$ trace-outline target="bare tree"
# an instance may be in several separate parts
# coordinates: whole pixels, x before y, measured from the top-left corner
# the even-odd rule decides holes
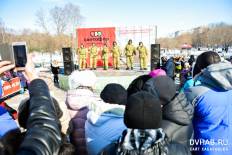
[[[48,29],[47,17],[46,14],[42,8],[38,10],[35,15],[36,17],[36,24],[42,28],[45,33],[48,33],[49,32]]]
[[[4,24],[1,18],[0,19],[0,43],[4,43],[5,41],[5,34],[6,36],[5,28]]]
[[[50,10],[51,21],[52,21],[56,30],[56,33],[59,35],[64,33],[67,27],[68,21],[67,23],[68,19],[67,21],[67,15],[64,9],[60,7],[56,6]]]
[[[68,27],[66,28],[70,29],[67,31],[71,32],[69,31],[73,32],[80,23],[81,25],[82,19],[83,21],[83,16],[81,15],[79,6],[77,5],[71,4],[73,3],[69,3],[65,5],[64,8],[68,24]]]
[[[62,7],[56,6],[49,10],[49,14],[47,15],[45,11],[43,9],[39,9],[36,13],[35,15],[36,17],[36,24],[41,27],[44,31],[46,33],[48,33],[51,28],[55,28],[55,31],[57,35],[60,35],[66,33],[73,33],[78,25],[80,24],[83,19],[83,16],[81,15],[79,6],[71,3],[68,3]],[[49,19],[52,22],[48,22]]]

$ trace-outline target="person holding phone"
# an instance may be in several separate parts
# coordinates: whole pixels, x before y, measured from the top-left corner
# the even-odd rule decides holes
[[[19,149],[17,151],[17,155],[36,154],[51,154],[58,154],[61,144],[61,133],[59,128],[60,124],[56,115],[55,107],[50,95],[49,89],[47,85],[44,80],[41,79],[40,80],[35,71],[34,65],[31,59],[31,57],[29,54],[26,65],[23,72],[26,78],[30,82],[29,86],[30,104],[29,108],[30,116],[27,122],[28,129],[24,138],[20,145]],[[6,71],[13,69],[16,65],[12,65],[10,61],[2,61],[0,64],[0,74]],[[1,152],[9,148],[9,146],[4,146],[0,148],[0,152]]]

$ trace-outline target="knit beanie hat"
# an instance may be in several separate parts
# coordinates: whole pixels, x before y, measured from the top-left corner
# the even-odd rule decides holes
[[[71,89],[75,89],[79,87],[88,87],[93,88],[97,80],[97,78],[94,72],[86,70],[87,71],[76,71],[72,72],[72,73],[69,77],[69,84]]]
[[[127,100],[127,92],[126,90],[122,85],[114,83],[109,83],[111,84],[107,84],[102,91],[100,95],[101,98],[104,102],[109,103],[117,104],[121,105],[125,105]]]
[[[124,121],[125,125],[129,128],[136,129],[156,129],[161,127],[162,116],[162,112],[161,105],[159,98],[156,97],[147,92],[143,91],[140,91],[130,96],[127,102],[125,111],[124,116]]]
[[[174,97],[176,93],[176,86],[174,82],[170,77],[166,76],[158,76],[160,77],[153,78],[147,81],[144,85],[143,90],[144,90],[151,93],[153,95],[159,97],[160,101],[161,99],[161,104],[164,105],[170,102]]]
[[[131,82],[127,89],[127,95],[128,97],[133,94],[139,91],[141,91],[146,81],[148,81],[151,77],[148,75],[142,75],[138,77]]]
[[[151,77],[154,78],[158,76],[166,76],[166,72],[164,70],[160,69],[156,69],[152,71],[149,73],[150,78]]]

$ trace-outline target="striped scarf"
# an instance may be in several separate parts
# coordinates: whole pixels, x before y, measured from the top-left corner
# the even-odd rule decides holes
[[[117,155],[167,155],[168,153],[168,149],[167,147],[168,141],[166,136],[162,129],[161,128],[159,129],[148,129],[144,130],[138,129],[127,129],[126,133],[120,138],[118,147],[117,151]]]

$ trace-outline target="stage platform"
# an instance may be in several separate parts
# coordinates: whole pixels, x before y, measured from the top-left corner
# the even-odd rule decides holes
[[[149,73],[148,69],[147,71],[140,71],[140,70],[135,68],[134,70],[114,70],[112,69],[104,70],[100,68],[92,71],[96,74],[97,78],[97,81],[95,87],[94,86],[95,93],[100,93],[103,88],[109,83],[118,83],[127,88],[132,81],[137,77],[141,75],[147,74]],[[68,81],[69,76],[59,74],[59,85],[61,89],[65,90],[69,90],[69,86]]]
[[[111,69],[111,68],[107,70],[102,70],[104,69],[100,68],[96,70],[93,70],[93,71],[96,75],[96,76],[100,77],[105,76],[103,77],[108,76],[106,77],[113,76],[132,76],[136,75],[140,76],[139,75],[147,74],[149,73],[148,69],[147,71],[143,70],[142,71],[135,68],[134,70],[117,70]]]

